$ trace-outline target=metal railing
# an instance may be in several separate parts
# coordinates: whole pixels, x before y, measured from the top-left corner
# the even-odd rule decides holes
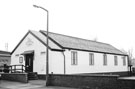
[[[11,65],[9,66],[1,66],[0,68],[0,72],[3,73],[24,73],[25,71],[25,66],[23,65]]]
[[[25,71],[25,66],[23,65],[13,65],[9,66],[9,69],[11,73],[24,73]]]
[[[4,66],[0,66],[0,73],[4,73]]]

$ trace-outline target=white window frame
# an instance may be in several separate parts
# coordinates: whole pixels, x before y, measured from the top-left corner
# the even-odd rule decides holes
[[[19,57],[19,63],[23,63],[23,57]]]
[[[106,66],[107,64],[107,54],[103,54],[103,65]]]
[[[126,66],[126,56],[124,56],[122,57],[123,61],[123,66]]]
[[[77,61],[78,63],[77,56],[77,52],[75,51],[71,51],[71,65],[77,65],[78,64]]]
[[[89,53],[89,65],[94,65],[94,53]]]
[[[114,65],[117,66],[118,64],[118,56],[115,55],[114,58]]]

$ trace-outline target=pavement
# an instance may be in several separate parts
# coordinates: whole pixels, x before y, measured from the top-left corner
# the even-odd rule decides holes
[[[45,84],[45,80],[32,80],[28,82],[30,83],[24,83],[16,82],[12,81],[0,80],[0,89],[78,89],[76,88],[62,87],[54,86],[50,86],[46,87]]]

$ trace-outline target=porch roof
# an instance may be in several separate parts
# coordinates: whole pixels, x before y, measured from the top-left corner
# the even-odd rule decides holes
[[[29,54],[33,54],[34,52],[34,50],[28,50],[30,51],[25,51],[22,53],[20,54],[22,55]]]

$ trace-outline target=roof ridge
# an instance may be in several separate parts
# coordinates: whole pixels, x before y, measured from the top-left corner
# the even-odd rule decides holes
[[[90,40],[89,39],[81,38],[73,36],[69,36],[69,35],[62,34],[51,32],[49,30],[49,33],[60,35],[72,38],[74,38],[82,40],[89,41],[93,42],[98,43],[109,45],[110,45],[110,44],[102,42]],[[39,30],[45,32],[47,31],[41,30]],[[112,45],[111,44],[111,46],[112,46]]]

